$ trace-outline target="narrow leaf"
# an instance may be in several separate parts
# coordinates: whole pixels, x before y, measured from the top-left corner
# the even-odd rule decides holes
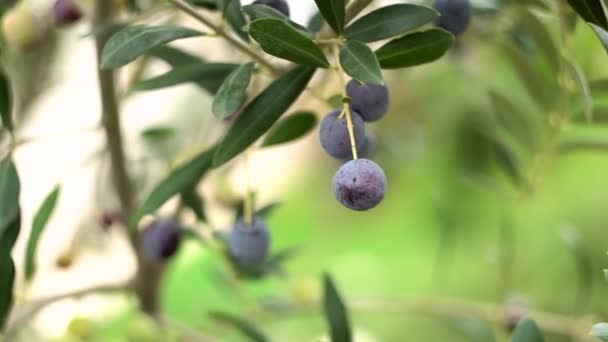
[[[54,210],[60,194],[60,187],[56,186],[53,191],[49,193],[36,213],[33,220],[32,229],[29,238],[26,251],[25,268],[25,277],[26,281],[32,280],[31,279],[36,270],[35,260],[38,242],[46,226],[48,221]]]
[[[430,8],[411,4],[396,4],[385,6],[366,15],[356,21],[345,29],[344,34],[347,38],[361,41],[367,43],[393,37],[414,29],[431,22],[438,17],[439,13]]]
[[[224,17],[225,17],[229,24],[241,39],[248,42],[250,37],[244,29],[246,27],[247,23],[241,9],[242,5],[240,0],[218,0],[222,5]]]
[[[225,79],[213,100],[212,111],[215,116],[221,119],[233,114],[242,104],[245,100],[247,95],[247,90],[253,74],[255,63],[247,63],[237,68]]]
[[[587,123],[591,123],[593,120],[593,101],[590,86],[582,68],[573,61],[566,58],[564,58],[564,62],[569,69],[574,79],[578,86],[580,92],[580,96],[582,100],[583,108],[585,116]]]
[[[0,69],[0,121],[4,127],[8,130],[12,132],[14,128],[13,124],[12,113],[12,96],[11,85],[8,76],[3,69]]]
[[[155,26],[137,25],[132,25],[125,28],[112,35],[102,51],[101,64],[101,69],[114,69],[125,65],[134,60],[151,49],[160,45],[179,39],[204,35],[201,32],[186,28],[170,25]]]
[[[314,0],[320,12],[325,20],[334,31],[338,34],[342,34],[344,28],[345,22],[345,0]]]
[[[544,337],[537,324],[531,318],[523,319],[518,323],[512,336],[512,342],[544,342]]]
[[[212,318],[218,321],[226,323],[232,326],[238,330],[242,334],[247,337],[252,341],[257,342],[268,342],[269,340],[261,330],[256,327],[254,323],[250,321],[240,317],[223,312],[213,311],[209,313]]]
[[[603,7],[600,0],[568,0],[568,2],[573,9],[587,22],[592,23],[605,29],[608,29],[608,21],[605,14]]]
[[[316,69],[305,66],[298,66],[293,69],[275,81],[251,102],[247,105],[226,134],[217,149],[213,162],[213,166],[217,167],[227,162],[246,149],[259,138],[266,133],[279,118],[295,101],[306,87]]]
[[[5,233],[11,224],[16,220],[19,215],[19,207],[20,183],[18,173],[11,159],[5,159],[0,162],[0,240],[2,240]]]
[[[323,52],[310,38],[293,28],[283,20],[270,18],[256,20],[250,24],[249,31],[251,35],[261,46],[264,51],[272,55],[300,64],[310,65],[325,68],[329,68],[329,63]]]
[[[262,144],[263,147],[267,147],[281,144],[295,140],[309,133],[317,124],[317,119],[315,113],[305,112],[300,112],[288,116],[276,123],[266,136]]]
[[[316,12],[310,19],[308,22],[307,27],[308,31],[314,34],[317,34],[322,28],[325,21],[321,13],[320,12]]]
[[[494,114],[500,126],[506,129],[510,135],[517,139],[519,143],[526,147],[528,150],[532,150],[538,146],[537,134],[530,117],[527,112],[522,111],[518,106],[505,96],[493,90],[489,90],[489,95]]]
[[[286,22],[295,29],[308,37],[312,37],[313,35],[308,29],[292,21],[286,16],[282,13],[269,6],[261,4],[253,4],[247,5],[242,8],[243,12],[249,16],[252,21],[259,19],[268,18],[280,19]]]
[[[151,50],[146,54],[148,55],[162,60],[174,68],[185,65],[190,64],[203,64],[204,60],[200,57],[194,55],[179,49],[166,45],[161,45]]]
[[[13,288],[15,273],[14,263],[9,250],[0,250],[0,274],[2,275],[0,278],[0,331],[2,331],[7,321],[13,302]]]
[[[608,32],[604,29],[603,28],[592,23],[590,25],[600,40],[602,44],[608,53]]]
[[[205,8],[211,10],[217,10],[218,8],[218,0],[188,0],[192,5]]]
[[[206,222],[206,215],[204,209],[204,205],[203,200],[199,193],[198,193],[194,187],[181,191],[181,199],[184,205],[190,209],[195,215],[199,221]]]
[[[324,286],[324,297],[323,299],[325,316],[330,328],[331,342],[353,342],[351,328],[347,311],[336,287],[331,278],[328,274],[324,274],[323,280]]]
[[[409,67],[429,63],[441,58],[449,49],[453,45],[454,37],[449,33],[441,29],[432,29],[430,30],[413,33],[391,41],[380,48],[375,52],[381,67],[384,69],[391,69]]]
[[[136,91],[144,91],[155,90],[191,82],[212,94],[217,92],[221,85],[231,72],[235,70],[238,66],[237,64],[228,64],[203,63],[199,64],[189,64],[175,68],[161,75],[144,80],[137,83],[133,86],[131,90]]]
[[[144,215],[152,213],[162,206],[166,202],[174,196],[184,191],[198,183],[202,176],[210,169],[213,156],[215,152],[215,146],[204,152],[199,154],[189,161],[175,169],[153,189],[143,202],[141,206],[135,213],[130,221],[131,230],[135,228],[139,221]]]
[[[349,40],[341,49],[339,57],[341,66],[347,74],[356,80],[362,83],[384,84],[384,81],[381,68],[377,58],[373,51],[365,44],[354,40]]]
[[[593,326],[591,330],[590,335],[602,341],[608,341],[608,323],[598,323]]]
[[[522,8],[518,15],[520,19],[525,26],[528,32],[534,41],[535,44],[538,48],[538,52],[544,55],[549,64],[555,72],[559,67],[559,63],[560,53],[557,47],[554,39],[547,27],[533,12],[526,8]]]

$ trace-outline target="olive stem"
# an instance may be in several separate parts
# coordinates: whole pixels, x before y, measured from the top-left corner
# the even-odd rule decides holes
[[[338,75],[342,89],[342,96],[343,108],[342,112],[338,118],[343,118],[345,117],[347,125],[347,129],[351,146],[353,160],[358,160],[358,155],[356,145],[356,141],[354,133],[354,129],[352,119],[352,114],[350,108],[350,97],[347,96],[346,91],[346,83],[343,70],[340,63],[339,58],[339,51],[338,46],[335,46],[334,51],[334,55],[336,62],[336,66],[335,70]]]
[[[253,227],[253,200],[252,196],[250,174],[249,151],[246,151],[243,156],[244,169],[246,186],[246,193],[244,199],[244,209],[243,213],[244,221],[246,227]]]
[[[193,7],[183,0],[167,0],[179,9],[192,17],[213,31],[218,35],[222,37],[231,45],[250,57],[259,64],[267,69],[275,76],[280,75],[281,71],[265,59],[253,49],[249,46],[243,43],[236,38],[227,33],[221,26],[216,24],[208,18],[201,14]]]

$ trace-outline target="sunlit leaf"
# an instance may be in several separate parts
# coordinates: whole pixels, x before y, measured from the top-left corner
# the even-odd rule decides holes
[[[310,38],[293,28],[283,20],[270,18],[256,20],[249,25],[249,32],[253,38],[259,43],[264,51],[272,55],[300,64],[310,65],[325,68],[329,67],[329,63],[323,52]]]
[[[127,64],[151,49],[158,46],[175,40],[203,35],[204,33],[187,28],[170,25],[155,26],[137,25],[131,25],[115,33],[106,44],[102,52],[101,61],[101,69],[112,69],[120,67]]]
[[[224,81],[218,90],[213,100],[212,111],[216,117],[222,119],[236,112],[245,100],[247,95],[247,89],[251,80],[254,70],[255,63],[247,63],[234,70]]]
[[[365,44],[354,40],[350,40],[341,48],[339,56],[341,66],[346,73],[354,79],[362,83],[384,84],[384,81],[381,68],[377,58],[373,51]]]
[[[221,144],[218,147],[213,162],[215,168],[227,162],[246,149],[269,130],[272,126],[299,96],[306,87],[315,72],[315,68],[304,66],[298,66],[293,69],[276,80],[251,102],[243,110],[222,140]]]
[[[364,42],[372,42],[393,37],[414,29],[431,22],[438,17],[438,13],[434,10],[427,7],[410,4],[395,4],[393,5],[385,6],[370,13],[355,21],[344,30],[344,34],[347,38]]]
[[[29,238],[27,245],[25,263],[25,277],[26,281],[30,281],[36,270],[36,263],[35,265],[37,248],[39,240],[56,206],[60,193],[60,187],[56,186],[53,191],[50,192],[44,200],[42,204],[35,214]]]
[[[454,38],[450,33],[441,29],[433,29],[409,34],[391,41],[380,48],[375,52],[381,67],[384,69],[391,69],[409,67],[429,63],[441,58],[449,49],[452,45]]]

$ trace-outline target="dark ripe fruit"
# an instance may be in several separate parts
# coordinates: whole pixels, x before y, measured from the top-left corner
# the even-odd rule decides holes
[[[82,18],[82,13],[78,6],[74,2],[73,0],[56,0],[56,1],[53,7],[53,14],[55,23],[59,26],[64,26],[72,24],[78,21]]]
[[[330,155],[338,159],[351,158],[352,152],[347,126],[347,122],[346,118],[339,118],[342,111],[341,109],[336,109],[326,115],[321,122],[319,130],[320,143],[324,150]],[[351,112],[351,117],[353,125],[353,129],[357,150],[360,150],[365,140],[365,133],[364,122],[360,115],[355,112]]]
[[[265,5],[270,7],[282,13],[286,16],[288,17],[290,16],[290,12],[288,3],[284,0],[257,0],[252,3],[254,4]]]
[[[466,29],[470,22],[472,14],[472,6],[469,0],[435,0],[432,7],[439,12],[441,16],[435,21],[435,25],[450,32],[455,36],[462,34]]]
[[[142,246],[145,253],[150,259],[160,262],[164,261],[174,255],[178,248],[181,240],[181,228],[175,220],[171,219],[163,219],[152,223],[142,232]]]
[[[389,92],[387,86],[372,84],[362,84],[355,80],[348,81],[346,88],[346,93],[351,99],[350,105],[353,110],[359,113],[364,121],[369,122],[378,120],[384,116],[387,113],[389,104]]]
[[[386,190],[386,177],[382,169],[375,163],[367,159],[357,159],[345,163],[338,171],[334,177],[333,182],[333,188],[334,194],[337,200],[346,207],[358,211],[363,211],[371,209],[379,204],[384,197]]]
[[[232,258],[238,263],[242,265],[251,266],[260,264],[264,262],[268,255],[270,247],[270,234],[267,226],[262,219],[258,217],[254,217],[252,224],[249,226],[241,219],[235,223],[233,229],[229,234],[227,239],[229,252]]]

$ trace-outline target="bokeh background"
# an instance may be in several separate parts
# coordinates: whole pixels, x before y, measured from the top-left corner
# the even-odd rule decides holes
[[[179,328],[218,337],[217,341],[243,341],[243,336],[229,326],[216,324],[207,313],[213,310],[231,312],[255,321],[257,326],[276,341],[320,341],[327,329],[318,303],[321,292],[321,273],[331,272],[351,310],[358,341],[505,341],[504,324],[462,317],[468,303],[491,303],[521,312],[552,312],[564,317],[588,317],[590,323],[608,316],[607,289],[603,273],[607,259],[608,152],[601,149],[540,149],[533,159],[542,159],[542,167],[522,166],[524,176],[534,175],[532,186],[517,186],[496,164],[475,132],[494,129],[493,112],[487,91],[496,90],[543,121],[547,118],[516,74],[500,46],[505,41],[521,48],[533,62],[539,52],[530,47],[514,7],[518,2],[478,1],[472,25],[450,53],[438,62],[411,69],[385,73],[393,97],[388,116],[370,127],[379,139],[373,157],[385,170],[389,184],[386,200],[373,211],[358,213],[342,208],[333,198],[330,181],[340,164],[321,152],[316,132],[294,143],[253,153],[248,172],[239,161],[210,175],[202,186],[211,227],[226,230],[232,221],[234,203],[244,194],[247,171],[259,205],[280,203],[267,219],[273,234],[273,250],[295,247],[297,252],[285,264],[286,276],[232,284],[226,281],[224,265],[218,256],[193,240],[186,242],[171,262],[162,287],[164,314]],[[120,283],[131,277],[135,266],[119,225],[104,229],[98,224],[101,216],[119,207],[110,189],[109,163],[100,126],[93,42],[84,23],[57,33],[43,88],[20,120],[22,143],[14,155],[22,180],[23,233],[14,251],[20,272],[28,230],[35,209],[58,181],[63,188],[59,204],[43,236],[38,255],[39,271],[31,285],[18,284],[18,303],[97,284]],[[122,106],[130,168],[143,195],[172,167],[221,135],[226,125],[211,117],[211,97],[192,84],[126,95]],[[21,328],[19,341],[114,341],[177,340],[171,335],[162,335],[137,310],[133,298],[120,295],[95,295],[61,301],[45,308]],[[608,57],[591,29],[579,22],[568,42],[568,52],[591,81],[608,76]],[[577,89],[571,91],[572,104],[557,143],[580,137],[608,138],[608,130],[599,123],[582,123]],[[239,61],[241,57],[215,37],[175,44],[212,61]],[[290,0],[294,21],[305,24],[314,12],[314,1]],[[418,298],[455,298],[448,313],[434,312],[433,303],[410,305]],[[306,94],[292,109],[310,109],[322,115],[332,108]],[[550,12],[534,10],[559,43],[558,18]],[[335,79],[318,86],[327,98],[339,92]],[[26,1],[42,16],[51,4],[46,0]],[[143,73],[155,76],[168,68],[155,60]],[[566,337],[549,334],[547,341],[571,341]],[[594,103],[601,115],[601,94],[594,94]],[[182,16],[175,18],[186,25],[198,25]],[[161,14],[146,20],[154,23],[167,18]],[[36,56],[29,56],[25,63],[35,63]]]

